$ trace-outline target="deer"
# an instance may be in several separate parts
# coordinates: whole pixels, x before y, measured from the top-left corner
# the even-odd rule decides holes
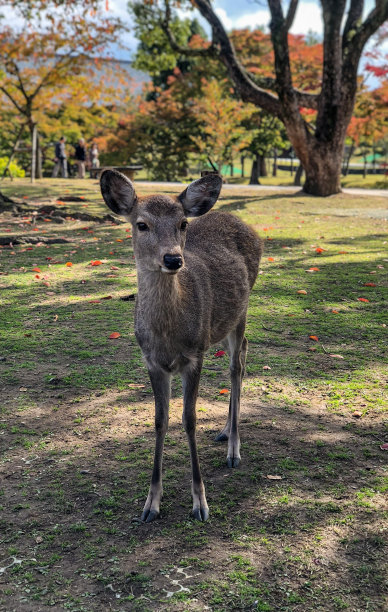
[[[131,181],[116,170],[106,169],[100,177],[101,192],[106,204],[114,213],[125,217],[132,224],[132,236],[138,286],[135,308],[135,334],[146,364],[155,400],[155,451],[150,487],[140,520],[148,523],[160,517],[160,505],[163,493],[162,480],[162,458],[165,438],[168,427],[171,377],[179,372],[182,380],[183,398],[183,413],[182,420],[188,441],[191,463],[192,516],[199,521],[206,521],[210,515],[202,478],[196,440],[196,407],[201,371],[205,352],[213,345],[223,346],[230,357],[231,388],[228,417],[224,429],[217,435],[216,441],[228,441],[227,466],[235,469],[241,461],[239,429],[240,396],[248,345],[245,332],[249,295],[257,277],[263,242],[254,231],[235,216],[221,211],[210,211],[218,199],[222,185],[222,178],[216,174],[207,175],[191,183],[175,198],[163,194],[138,197]]]

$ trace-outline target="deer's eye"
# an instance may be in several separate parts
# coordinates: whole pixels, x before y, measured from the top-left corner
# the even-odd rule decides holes
[[[185,231],[187,229],[188,223],[187,221],[184,221],[182,222],[180,227],[181,231]]]
[[[147,231],[149,229],[147,225],[148,224],[142,223],[144,222],[140,222],[136,224],[139,231],[144,232],[142,231]]]

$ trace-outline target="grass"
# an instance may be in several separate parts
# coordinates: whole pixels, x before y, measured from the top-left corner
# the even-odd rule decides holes
[[[71,211],[106,214],[96,181],[38,181],[34,187],[24,180],[4,183],[4,192],[33,204],[50,202],[69,194],[82,195],[84,202],[66,203],[66,223],[41,222],[36,229],[25,219],[4,214],[0,218],[0,236],[37,236],[67,239],[65,243],[18,244],[0,249],[1,320],[0,486],[1,609],[98,611],[103,610],[253,610],[273,611],[384,610],[387,468],[382,443],[387,440],[386,421],[386,199],[340,195],[325,199],[296,195],[229,190],[225,187],[218,208],[235,213],[261,233],[266,244],[260,274],[251,296],[247,325],[249,352],[243,391],[241,429],[243,463],[237,471],[225,469],[225,447],[212,441],[226,419],[228,399],[218,391],[229,386],[227,361],[210,351],[206,356],[198,406],[198,444],[211,515],[206,525],[190,520],[189,456],[181,421],[182,400],[179,379],[174,380],[169,431],[165,446],[163,519],[148,526],[137,521],[148,489],[153,453],[153,397],[133,331],[134,302],[119,299],[137,291],[129,226],[73,221]],[[155,190],[151,185],[141,187],[142,194]],[[159,191],[179,193],[179,188],[164,188]],[[115,330],[121,334],[116,340],[108,338]]]

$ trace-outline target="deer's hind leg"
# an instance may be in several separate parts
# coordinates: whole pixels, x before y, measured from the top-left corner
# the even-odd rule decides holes
[[[228,448],[227,461],[228,467],[237,467],[241,461],[240,452],[240,441],[238,429],[240,406],[241,385],[243,376],[245,371],[245,366],[248,342],[244,335],[245,329],[245,317],[227,337],[227,343],[226,347],[230,358],[231,392],[228,417],[226,425],[216,438],[217,441],[224,441],[228,440]]]

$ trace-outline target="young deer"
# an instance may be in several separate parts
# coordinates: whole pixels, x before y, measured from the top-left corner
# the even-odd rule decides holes
[[[155,398],[155,417],[156,443],[151,484],[141,519],[149,523],[159,516],[162,493],[162,455],[168,420],[171,375],[179,372],[182,378],[184,399],[183,424],[187,434],[191,457],[192,479],[193,517],[204,522],[209,514],[196,446],[196,403],[204,352],[213,344],[222,343],[230,355],[231,393],[227,423],[216,440],[228,440],[227,465],[236,468],[240,461],[240,444],[238,428],[241,384],[247,350],[247,341],[244,335],[249,295],[256,278],[262,249],[262,242],[251,229],[234,216],[220,212],[208,212],[216,202],[222,186],[222,179],[216,175],[209,175],[193,182],[175,200],[165,195],[154,195],[138,198],[130,181],[116,170],[105,170],[101,177],[101,191],[106,203],[114,213],[125,216],[133,226],[133,241],[138,277],[138,293],[135,312],[135,334],[144,356]],[[186,217],[201,217],[188,224]]]

